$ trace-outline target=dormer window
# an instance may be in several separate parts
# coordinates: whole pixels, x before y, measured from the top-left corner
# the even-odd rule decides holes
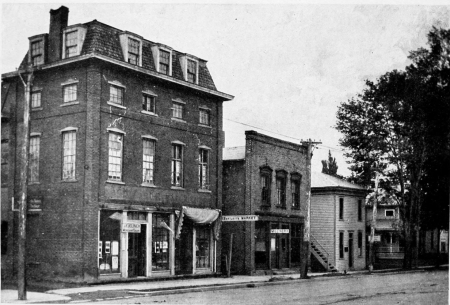
[[[132,64],[137,65],[139,64],[139,56],[140,42],[134,39],[130,38],[128,40],[128,62]]]
[[[142,38],[135,34],[128,32],[122,32],[119,37],[121,46],[125,61],[133,65],[142,66]]]
[[[164,50],[160,50],[160,55],[159,68],[159,72],[167,75],[169,74],[170,62],[170,53]]]
[[[158,45],[160,44],[152,46],[152,51],[155,64],[156,71],[163,74],[171,76],[172,74],[172,50],[170,47],[163,45]]]
[[[65,57],[67,58],[78,55],[78,38],[77,40],[78,35],[78,31],[76,30],[74,31],[73,31],[66,33],[65,40]]]
[[[44,35],[40,35],[34,36],[29,38],[30,43],[29,45],[29,49],[28,62],[34,66],[40,65],[45,63],[45,52],[46,38],[46,34],[42,34]]]
[[[75,25],[66,28],[63,33],[63,50],[62,55],[63,59],[64,59],[80,55],[82,48],[83,43],[86,35],[86,27],[82,25]]]
[[[31,60],[33,65],[37,65],[45,63],[44,62],[44,57],[43,59],[44,53],[44,43],[43,38],[42,40],[38,40],[31,43]]]
[[[197,83],[197,62],[192,60],[188,60],[187,63],[187,81],[193,83]]]
[[[194,56],[186,54],[179,57],[180,59],[180,64],[182,68],[183,76],[185,81],[195,84],[198,84],[198,80],[199,62]]]

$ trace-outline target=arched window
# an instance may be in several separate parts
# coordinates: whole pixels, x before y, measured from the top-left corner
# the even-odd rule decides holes
[[[260,172],[261,197],[261,205],[266,206],[270,206],[271,204],[271,199],[270,201],[271,193],[272,169],[269,166],[267,166],[261,167]]]

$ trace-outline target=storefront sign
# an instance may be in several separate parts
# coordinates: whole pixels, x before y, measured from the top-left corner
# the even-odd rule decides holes
[[[257,221],[259,220],[259,216],[255,215],[235,215],[233,216],[223,216],[222,219],[223,222],[236,221]]]
[[[275,234],[284,234],[289,233],[289,229],[271,229],[270,233]]]
[[[137,223],[123,223],[122,226],[122,232],[135,233],[140,233],[141,231],[141,224]]]
[[[381,235],[374,235],[374,242],[381,242]]]

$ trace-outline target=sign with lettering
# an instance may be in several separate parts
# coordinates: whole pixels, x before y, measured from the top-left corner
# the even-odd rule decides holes
[[[122,226],[122,232],[135,233],[140,233],[141,231],[141,224],[139,223],[123,223]]]
[[[222,221],[226,222],[235,221],[257,221],[259,220],[259,216],[255,215],[231,215],[229,216],[222,216]]]
[[[41,212],[42,210],[42,199],[32,198],[28,198],[27,203],[28,201],[27,207],[27,211],[30,212]],[[12,211],[19,211],[19,201],[12,197],[11,201],[12,205]]]
[[[289,233],[289,229],[271,229],[270,233],[275,234],[284,234]]]

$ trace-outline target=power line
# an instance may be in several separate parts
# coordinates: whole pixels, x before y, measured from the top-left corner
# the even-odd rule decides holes
[[[289,136],[279,133],[268,130],[263,128],[248,124],[233,120],[225,118],[225,120],[229,121],[246,126],[254,128],[268,132],[274,134],[299,141],[302,141],[302,139],[297,138]],[[321,146],[328,149],[335,151],[344,152],[344,150],[339,148],[329,146],[321,144],[318,144],[318,146]]]

